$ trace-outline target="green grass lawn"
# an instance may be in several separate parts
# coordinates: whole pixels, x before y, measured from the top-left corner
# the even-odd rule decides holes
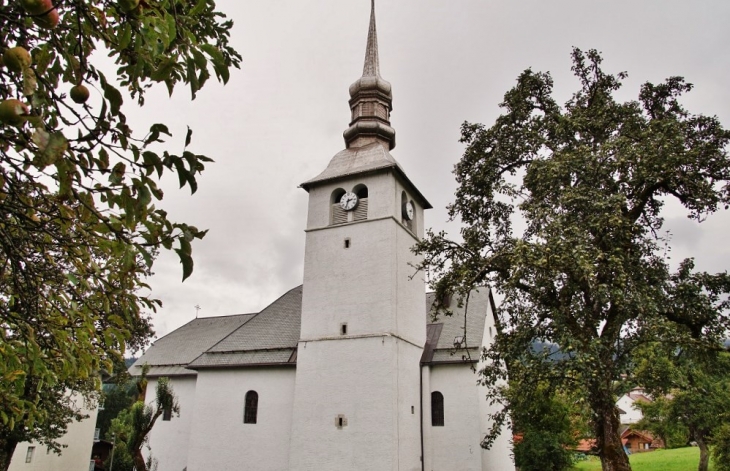
[[[658,450],[650,452],[633,454],[630,457],[630,461],[633,471],[693,471],[697,469],[699,461],[699,449],[696,447],[689,447],[667,450]],[[590,457],[588,461],[584,461],[577,464],[573,469],[577,471],[600,471],[601,467],[600,460],[594,457]],[[713,470],[712,460],[709,467],[710,471]]]

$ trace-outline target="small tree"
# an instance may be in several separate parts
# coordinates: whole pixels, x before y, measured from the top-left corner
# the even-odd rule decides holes
[[[714,459],[714,467],[715,471],[730,471],[730,423],[725,423],[716,429],[714,436],[712,450],[712,455]]]
[[[514,433],[522,437],[515,443],[514,450],[515,465],[522,471],[564,471],[571,468],[573,461],[572,449],[575,445],[574,424],[575,412],[565,396],[545,383],[518,382],[513,380],[510,384],[507,394]]]
[[[162,377],[157,380],[155,401],[153,405],[144,403],[144,395],[127,409],[123,410],[112,422],[106,439],[115,441],[115,450],[113,468],[119,471],[130,471],[134,470],[151,471],[154,461],[151,454],[146,461],[141,451],[148,440],[148,436],[158,418],[165,413],[179,415],[180,407],[168,378]],[[146,370],[144,370],[143,375],[137,383],[146,386]]]
[[[649,350],[652,354],[643,359],[637,370],[637,377],[642,379],[648,391],[658,397],[656,408],[647,407],[650,421],[655,418],[654,412],[659,412],[663,427],[683,428],[700,449],[699,471],[707,471],[709,467],[710,446],[714,441],[715,434],[722,426],[730,421],[730,353],[697,351],[690,348],[677,349],[675,345],[664,343],[653,344]],[[663,362],[655,359],[662,356],[661,352],[665,352]]]
[[[675,420],[672,416],[672,412],[670,408],[670,399],[661,396],[655,398],[650,402],[638,402],[636,404],[642,413],[643,417],[634,427],[651,432],[654,436],[658,437],[663,441],[665,448],[673,448],[686,446],[690,440],[689,430],[684,424]]]

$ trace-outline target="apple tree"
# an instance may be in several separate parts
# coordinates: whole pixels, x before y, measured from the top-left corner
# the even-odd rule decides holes
[[[631,469],[620,439],[617,398],[632,387],[632,354],[642,345],[658,339],[678,345],[690,341],[696,350],[718,350],[729,326],[730,277],[726,273],[712,274],[695,271],[692,260],[685,260],[674,273],[664,254],[662,207],[672,198],[685,208],[689,217],[698,221],[730,203],[730,162],[726,150],[730,134],[715,117],[691,114],[681,104],[681,96],[693,88],[680,77],[672,77],[660,84],[644,83],[636,100],[620,103],[614,96],[626,74],[605,73],[599,52],[573,49],[573,71],[579,82],[578,89],[563,107],[554,100],[551,74],[525,70],[500,105],[505,111],[491,127],[466,122],[461,128],[466,150],[455,171],[458,187],[449,215],[462,221],[461,238],[455,241],[444,233],[431,233],[414,248],[425,257],[422,267],[432,273],[438,300],[450,293],[465,293],[476,285],[489,284],[504,296],[498,314],[499,333],[486,355],[483,379],[491,388],[492,400],[497,400],[511,365],[535,381],[543,379],[585,402],[591,410],[591,426],[604,471],[627,471]],[[514,220],[523,221],[525,230],[515,231]],[[533,349],[540,342],[554,348]],[[496,416],[496,424],[504,423],[504,414]]]
[[[29,438],[54,448],[54,440],[79,413],[67,403],[72,390],[91,400],[98,387],[98,371],[106,369],[128,349],[144,345],[152,333],[148,315],[160,304],[142,293],[158,250],[175,250],[181,260],[183,280],[192,273],[191,242],[206,233],[186,223],[171,221],[160,204],[164,194],[157,184],[164,174],[177,174],[180,186],[196,192],[197,178],[211,158],[188,151],[191,131],[175,147],[183,153],[167,151],[163,140],[172,136],[162,122],[141,131],[125,118],[125,99],[143,106],[146,92],[158,83],[172,93],[177,86],[189,87],[193,98],[210,77],[227,83],[230,68],[239,66],[241,58],[228,42],[233,23],[215,8],[214,0],[0,0],[0,257],[0,470],[6,470],[16,444]]]

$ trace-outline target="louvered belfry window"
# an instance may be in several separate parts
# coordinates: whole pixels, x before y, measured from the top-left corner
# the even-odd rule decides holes
[[[368,202],[367,198],[359,200],[358,204],[353,212],[353,220],[357,221],[362,220],[366,220],[367,218]]]
[[[256,391],[251,390],[246,393],[245,399],[244,422],[246,424],[257,424],[258,395]]]
[[[431,414],[432,426],[444,426],[444,399],[443,394],[437,391],[431,392]]]
[[[340,224],[348,222],[348,212],[343,209],[338,202],[332,205],[332,225]]]
[[[368,188],[364,185],[360,184],[355,187],[353,191],[358,197],[358,202],[356,207],[350,211],[345,211],[340,204],[340,200],[346,191],[342,189],[334,190],[331,201],[331,212],[330,225],[336,225],[356,221],[368,220]]]

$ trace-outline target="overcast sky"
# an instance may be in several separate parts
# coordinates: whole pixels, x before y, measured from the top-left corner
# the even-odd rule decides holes
[[[152,279],[153,295],[165,304],[153,317],[158,338],[194,318],[199,304],[201,317],[256,312],[302,281],[307,193],[297,185],[321,172],[344,144],[341,134],[349,124],[348,86],[361,76],[371,3],[367,0],[218,0],[217,7],[235,21],[231,42],[243,57],[242,70],[234,70],[226,87],[210,82],[191,103],[189,91],[180,88],[170,100],[164,90],[151,95],[142,111],[128,114],[133,127],[140,132],[151,122],[166,122],[177,135],[169,143],[172,151],[180,152],[187,124],[194,130],[191,150],[216,159],[199,178],[199,191],[191,198],[187,189],[177,191],[176,178],[166,180],[164,206],[173,218],[211,231],[193,246],[195,269],[192,277],[181,284],[181,269],[175,255],[161,254]],[[499,114],[498,103],[524,69],[552,72],[557,100],[563,104],[578,87],[570,71],[570,48],[597,49],[603,52],[605,71],[630,73],[620,94],[622,99],[636,99],[640,83],[681,75],[697,87],[683,101],[690,112],[718,116],[727,128],[730,121],[730,1],[618,0],[605,1],[567,0],[376,0],[381,75],[393,85],[394,107],[391,122],[397,133],[397,146],[392,153],[434,208],[426,213],[426,227],[458,233],[457,223],[447,223],[445,206],[452,201],[456,183],[451,172],[463,151],[458,132],[464,120],[491,125]],[[675,206],[666,211],[667,225],[673,234],[673,260],[694,255],[701,270],[726,271],[730,261],[726,232],[730,227],[730,214],[722,211],[699,226]]]

